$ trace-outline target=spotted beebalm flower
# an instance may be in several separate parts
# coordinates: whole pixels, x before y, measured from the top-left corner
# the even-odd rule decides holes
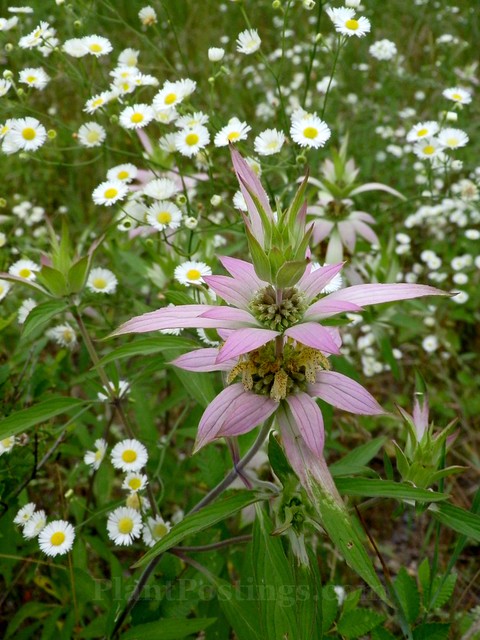
[[[171,529],[170,522],[166,522],[159,514],[155,518],[149,517],[148,518],[143,530],[143,540],[146,545],[152,547],[155,543],[163,538]]]
[[[9,267],[8,272],[10,275],[14,276],[28,280],[35,280],[36,276],[36,272],[40,271],[40,266],[34,262],[28,259],[22,259],[17,261]]]
[[[454,87],[452,88],[448,88],[443,91],[442,94],[444,97],[457,103],[464,104],[469,104],[472,99],[470,92],[465,89],[458,87]]]
[[[216,147],[226,146],[231,143],[246,139],[251,128],[246,122],[241,121],[236,117],[234,117],[229,120],[228,124],[218,131],[214,139],[214,143]]]
[[[47,133],[45,127],[35,118],[27,117],[13,120],[10,128],[5,137],[3,148],[5,152],[5,143],[9,144],[15,151],[35,151],[43,145],[47,138]]]
[[[408,142],[415,142],[420,140],[424,138],[430,138],[434,136],[438,133],[439,129],[439,124],[435,121],[426,121],[415,124],[412,128],[408,133],[406,138]]]
[[[81,126],[79,130],[77,135],[79,143],[83,146],[88,147],[94,147],[101,146],[106,137],[106,132],[104,128],[100,125],[94,122],[88,122]]]
[[[175,148],[183,155],[187,157],[191,157],[197,154],[201,150],[205,148],[210,141],[210,135],[208,130],[204,125],[198,124],[191,127],[182,129],[175,134]]]
[[[34,512],[28,521],[25,525],[23,531],[23,536],[27,539],[32,539],[39,535],[42,530],[43,530],[47,523],[46,514],[44,510],[40,510]]]
[[[355,12],[354,8],[343,7],[339,8],[330,8],[326,10],[333,23],[335,30],[339,33],[345,36],[354,36],[361,37],[367,34],[371,29],[370,21],[364,17],[355,18]]]
[[[107,180],[112,181],[120,181],[128,184],[136,178],[138,173],[138,168],[134,165],[129,163],[125,163],[111,168],[107,173]]]
[[[98,267],[100,268],[93,268],[90,272],[85,286],[92,292],[97,293],[111,294],[115,293],[118,281],[114,273],[107,269]]]
[[[307,147],[316,148],[323,147],[325,143],[331,136],[331,131],[327,124],[318,117],[315,113],[311,114],[302,111],[293,113],[290,133],[293,141],[302,147]]]
[[[147,463],[148,457],[147,450],[144,445],[137,440],[133,439],[126,439],[116,444],[111,453],[111,458],[113,466],[125,472],[138,472]]]
[[[167,229],[174,229],[180,226],[182,218],[182,213],[178,207],[174,203],[167,201],[158,201],[149,207],[146,221],[155,228],[160,231],[163,231]]]
[[[48,556],[62,555],[68,552],[72,548],[75,536],[75,532],[73,526],[66,521],[60,520],[56,520],[48,524],[43,528],[38,537],[40,549]]]
[[[255,138],[254,145],[255,152],[264,156],[272,155],[278,153],[281,149],[285,141],[285,136],[283,132],[275,129],[266,129]]]
[[[255,53],[260,48],[261,44],[261,40],[259,36],[258,31],[254,29],[247,29],[238,34],[236,42],[236,48],[238,52],[243,54],[248,55]]]
[[[100,465],[104,458],[107,448],[107,443],[105,439],[101,438],[94,441],[95,451],[87,451],[84,456],[84,462],[88,465],[92,467],[95,471],[99,469]]]
[[[446,128],[442,129],[438,135],[438,140],[439,144],[445,148],[456,149],[464,146],[468,143],[469,139],[468,135],[462,130],[453,128]]]
[[[8,281],[1,279],[0,280],[0,299],[1,301],[4,297],[5,298],[11,287],[11,285]]]
[[[28,503],[19,510],[13,521],[15,524],[24,525],[29,521],[36,509],[36,504],[32,502]]]
[[[117,545],[124,546],[131,545],[135,539],[139,538],[141,534],[143,526],[140,513],[136,509],[129,507],[119,507],[109,514],[107,524],[108,537]]]
[[[26,68],[19,72],[19,82],[40,90],[43,90],[47,85],[50,80],[50,78],[43,68],[39,67],[40,68]]]
[[[134,472],[130,472],[126,476],[122,485],[122,488],[127,490],[131,492],[137,492],[142,490],[147,486],[148,480],[146,475]]]
[[[188,261],[179,265],[175,268],[174,275],[175,279],[181,284],[188,286],[192,284],[201,284],[205,282],[205,276],[210,276],[212,272],[210,267],[203,262],[193,261]]]
[[[92,198],[95,204],[110,206],[125,198],[128,193],[128,188],[125,183],[119,180],[103,181],[98,187],[96,187],[92,193]]]
[[[0,456],[4,454],[5,453],[9,453],[13,448],[15,444],[16,440],[15,441],[15,436],[11,436],[0,440]]]
[[[155,115],[153,108],[146,104],[136,104],[126,108],[120,113],[119,120],[120,125],[126,129],[136,129],[141,128],[149,124],[153,119]]]

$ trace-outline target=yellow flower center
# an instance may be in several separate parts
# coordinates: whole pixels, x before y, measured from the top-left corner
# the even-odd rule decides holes
[[[50,542],[53,546],[59,546],[65,541],[65,537],[66,537],[64,533],[60,531],[58,531],[51,535]]]
[[[232,141],[236,140],[240,137],[240,133],[237,131],[232,131],[227,135],[227,139],[230,141]]]
[[[144,115],[138,112],[132,114],[131,118],[130,118],[132,123],[139,123],[143,121],[144,119]]]
[[[190,133],[186,136],[185,140],[186,144],[190,146],[194,146],[195,145],[199,142],[199,138],[198,134],[194,133]]]
[[[158,523],[154,526],[153,531],[153,536],[157,539],[159,539],[163,537],[168,533],[168,529],[165,524],[161,523]]]
[[[98,98],[92,102],[92,106],[95,107],[101,106],[103,104],[104,100],[103,98]]]
[[[19,272],[18,275],[23,278],[28,278],[31,274],[32,273],[30,269],[25,267],[26,268],[22,268]]]
[[[186,275],[187,279],[192,280],[198,280],[201,278],[201,274],[199,270],[197,269],[191,269],[187,271]]]
[[[314,127],[306,127],[303,132],[304,136],[309,139],[314,139],[316,138],[318,134],[318,130]]]
[[[170,105],[174,103],[177,98],[177,96],[175,93],[171,93],[166,96],[164,102],[166,103],[164,104]]]
[[[94,130],[90,130],[87,134],[86,138],[88,142],[93,143],[99,140],[99,132]]]
[[[163,211],[157,214],[157,221],[161,224],[168,224],[171,222],[172,218],[171,213],[167,211]]]
[[[36,81],[36,76],[31,75],[26,78],[26,79],[28,83],[32,83]]]
[[[35,129],[34,129],[30,127],[26,127],[22,132],[22,135],[25,140],[31,140],[35,139],[36,135]]]
[[[128,517],[124,517],[119,520],[118,525],[118,529],[121,534],[128,534],[132,531],[134,524],[132,519]]]
[[[106,189],[104,193],[104,197],[108,199],[112,199],[116,197],[118,193],[118,190],[115,188],[111,187],[111,188]]]
[[[0,286],[0,295],[3,293],[4,289],[4,288],[1,284]]]
[[[137,458],[137,453],[133,450],[126,449],[122,454],[122,460],[127,463],[131,463],[135,461]]]
[[[102,47],[101,45],[97,43],[92,43],[89,48],[91,52],[96,53],[98,53],[102,51]]]
[[[452,99],[459,101],[462,101],[462,95],[458,93],[455,93],[451,95]]]
[[[128,178],[129,176],[129,172],[125,170],[121,170],[123,171],[118,172],[117,176],[119,180],[124,180]]]
[[[447,139],[447,145],[451,147],[454,147],[458,145],[458,139],[454,137],[452,137]]]
[[[106,288],[107,284],[106,280],[103,278],[99,277],[93,279],[93,283],[94,287],[98,289],[102,289]]]
[[[359,28],[359,23],[357,20],[353,19],[350,19],[346,21],[345,26],[347,29],[355,31],[356,30]]]
[[[141,486],[142,483],[140,478],[137,477],[130,479],[129,484],[130,488],[134,491],[138,490]]]
[[[102,457],[102,452],[101,450],[97,450],[95,453],[95,461],[101,461],[103,456]]]
[[[11,446],[13,445],[14,437],[12,436],[5,439],[1,440],[0,444],[6,448],[12,447]],[[2,289],[3,291],[3,288]]]
[[[430,155],[434,153],[435,151],[435,149],[433,145],[428,145],[423,148],[423,153],[426,155]]]
[[[130,87],[130,84],[127,82],[125,82],[121,84],[121,87],[123,91],[128,91]]]
[[[428,129],[424,128],[423,128],[417,131],[417,135],[418,137],[422,137],[428,134]]]
[[[67,343],[72,341],[74,336],[72,331],[67,329],[63,331],[63,338]]]

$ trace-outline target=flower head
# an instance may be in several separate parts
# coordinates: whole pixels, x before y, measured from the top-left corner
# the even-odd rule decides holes
[[[111,168],[107,173],[107,181],[120,181],[128,184],[136,178],[138,171],[134,164],[126,163]]]
[[[171,529],[170,523],[165,521],[159,514],[155,518],[149,517],[148,518],[143,530],[143,540],[146,545],[152,547],[155,543],[163,538]]]
[[[117,278],[110,270],[102,268],[95,268],[91,270],[86,283],[87,288],[94,293],[98,293],[111,294],[115,293],[118,282]]]
[[[203,262],[193,261],[188,261],[178,265],[175,269],[174,276],[177,281],[181,284],[188,286],[192,284],[201,284],[205,282],[204,277],[206,276],[210,276],[212,272],[210,267]]]
[[[31,87],[41,90],[45,88],[50,80],[50,78],[47,74],[42,67],[38,68],[26,68],[21,71],[19,75],[19,82],[26,84]]]
[[[340,8],[330,8],[326,10],[333,23],[335,30],[342,35],[350,37],[353,36],[362,37],[372,30],[369,20],[364,17],[355,18],[355,11],[353,8],[345,7]]]
[[[234,117],[229,120],[228,124],[218,131],[214,139],[214,143],[216,147],[226,146],[230,143],[234,143],[240,140],[246,139],[251,128],[246,122],[241,121],[236,117]]]
[[[155,115],[153,108],[146,104],[135,104],[135,105],[128,107],[121,112],[119,119],[120,125],[126,129],[135,129],[142,128],[150,123],[153,119]]]
[[[191,127],[187,127],[183,128],[175,134],[175,148],[183,155],[187,157],[191,157],[197,154],[202,149],[206,147],[210,141],[210,135],[208,130],[203,124],[197,124]]]
[[[237,40],[236,42],[237,46],[236,48],[238,52],[243,54],[248,55],[255,53],[260,48],[261,44],[261,40],[259,36],[258,31],[254,29],[247,29],[238,34]]]
[[[8,272],[11,275],[19,277],[28,280],[35,280],[36,276],[36,272],[40,271],[40,266],[34,262],[28,259],[22,259],[17,261],[9,267]]]
[[[125,183],[119,180],[108,180],[103,182],[97,187],[96,187],[92,193],[92,198],[95,204],[111,206],[117,202],[124,199],[128,193],[128,188]]]
[[[285,136],[283,132],[275,129],[266,129],[255,138],[254,145],[255,152],[264,156],[276,154],[280,151],[285,141]]]
[[[331,131],[327,124],[323,121],[315,114],[311,114],[303,112],[295,112],[292,117],[290,132],[293,141],[302,147],[307,147],[316,148],[323,147],[326,141],[331,137]]]
[[[23,531],[23,536],[27,539],[31,539],[37,536],[43,530],[47,523],[46,514],[44,510],[40,510],[34,512],[28,521],[25,525]]]
[[[148,480],[146,475],[135,472],[129,472],[125,478],[122,487],[127,490],[135,493],[142,490],[147,486]]]
[[[0,279],[0,300],[1,300],[6,297],[6,296],[10,289],[11,285],[7,280]]]
[[[144,445],[137,440],[133,439],[126,439],[116,444],[112,450],[111,454],[111,458],[113,466],[120,469],[125,472],[138,472],[147,463],[148,455],[147,451]]]
[[[147,222],[160,231],[163,231],[167,229],[174,229],[180,226],[182,217],[182,213],[178,207],[174,203],[167,201],[157,201],[148,209]]]
[[[104,458],[107,448],[107,442],[102,437],[94,441],[95,451],[87,451],[84,456],[84,462],[88,465],[92,467],[95,471],[99,469],[100,465]]]
[[[444,97],[454,102],[461,104],[469,104],[472,99],[470,92],[463,88],[459,87],[455,87],[451,88],[447,88],[441,93]]]
[[[79,130],[77,134],[78,141],[82,146],[89,147],[94,147],[101,146],[106,137],[106,132],[104,128],[100,125],[95,122],[89,122],[82,125]]]
[[[16,441],[15,436],[10,436],[1,440],[0,441],[0,456],[4,454],[4,453],[8,453],[12,450],[14,446]]]
[[[107,525],[108,536],[116,545],[131,545],[135,539],[139,538],[143,527],[140,513],[135,509],[128,507],[119,507],[109,514]]]
[[[19,510],[13,521],[16,524],[25,525],[29,521],[36,509],[36,504],[32,502],[28,503]]]
[[[75,532],[73,526],[66,521],[60,520],[56,520],[46,525],[40,532],[38,537],[40,549],[48,556],[62,555],[68,552],[72,548],[75,536]]]

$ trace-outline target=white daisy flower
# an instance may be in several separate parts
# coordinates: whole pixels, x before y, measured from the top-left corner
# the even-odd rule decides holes
[[[155,518],[149,517],[148,518],[143,530],[143,540],[146,545],[150,547],[154,546],[155,543],[163,538],[171,529],[170,522],[165,522],[159,514]]]
[[[117,545],[123,545],[127,546],[132,544],[135,539],[139,538],[143,527],[141,516],[137,510],[129,507],[119,507],[109,514],[107,524],[108,537]]]
[[[382,39],[372,44],[369,48],[369,52],[371,56],[378,60],[383,61],[387,61],[393,59],[397,54],[397,48],[394,42],[387,39]]]
[[[25,525],[30,519],[34,513],[36,509],[36,504],[32,502],[28,503],[19,510],[13,521],[16,524]]]
[[[155,115],[153,108],[146,104],[136,104],[126,108],[120,113],[119,120],[120,125],[126,129],[136,129],[141,128],[149,124],[153,119]]]
[[[105,55],[111,52],[113,48],[110,42],[107,38],[100,36],[94,35],[90,35],[92,36],[87,36],[81,39],[88,53],[97,57]]]
[[[209,116],[201,112],[195,112],[195,113],[182,116],[177,118],[175,122],[175,126],[179,128],[192,128],[198,125],[203,125],[207,124],[209,120]]]
[[[15,436],[11,436],[0,440],[0,456],[4,454],[5,453],[9,453],[13,448],[15,444],[16,440],[15,441]]]
[[[107,173],[107,180],[112,181],[119,181],[128,184],[137,177],[138,171],[137,167],[130,163],[125,163],[111,168]]]
[[[217,47],[210,47],[208,50],[208,59],[213,62],[217,62],[221,61],[224,57],[225,53],[225,49]]]
[[[163,231],[166,229],[175,229],[180,226],[182,218],[182,212],[174,203],[167,201],[158,201],[148,208],[147,222],[159,231]]]
[[[441,130],[438,136],[438,140],[440,144],[446,148],[456,149],[464,146],[468,143],[469,139],[468,135],[462,130],[454,128],[446,128]]]
[[[19,82],[40,90],[43,90],[47,85],[50,80],[50,78],[43,68],[39,67],[40,68],[26,68],[19,72]]]
[[[283,132],[275,129],[266,129],[255,138],[254,145],[255,152],[264,156],[272,155],[280,151],[285,141],[285,136]]]
[[[351,37],[352,36],[362,37],[371,30],[370,21],[364,17],[355,18],[355,13],[354,9],[345,7],[339,8],[330,8],[326,10],[333,23],[335,30],[340,34]]]
[[[85,45],[84,39],[76,38],[65,40],[62,46],[62,51],[68,55],[75,58],[80,58],[85,56],[89,53]]]
[[[95,471],[99,469],[100,465],[104,458],[108,446],[106,440],[102,438],[100,438],[94,441],[95,451],[87,451],[84,456],[84,462],[88,465],[92,467]]]
[[[429,138],[434,136],[438,133],[439,129],[439,124],[435,121],[428,121],[424,122],[420,122],[413,126],[411,130],[407,133],[406,140],[409,142],[413,142],[419,140],[423,138]]]
[[[83,110],[84,111],[89,114],[92,114],[107,104],[112,98],[112,93],[108,91],[104,91],[88,99]]]
[[[442,150],[442,147],[436,138],[429,138],[429,139],[417,142],[413,147],[413,151],[418,158],[423,159],[432,160],[440,154]]]
[[[19,47],[27,49],[37,47],[41,45],[43,39],[47,34],[50,27],[49,23],[42,21],[31,33],[19,39]]]
[[[331,136],[331,131],[327,124],[318,117],[315,113],[311,114],[305,113],[299,116],[295,112],[292,116],[292,122],[290,132],[293,141],[302,147],[309,147],[316,148],[323,147],[325,143]]]
[[[126,439],[116,444],[111,453],[111,460],[114,467],[120,469],[125,472],[136,472],[146,465],[148,458],[147,448],[140,442],[134,439]]]
[[[101,146],[106,137],[106,132],[104,128],[100,125],[95,122],[88,122],[81,126],[79,130],[77,135],[79,143],[83,146],[91,148]]]
[[[241,211],[246,212],[248,211],[248,207],[247,207],[245,199],[241,191],[239,190],[234,194],[233,199],[233,204],[235,208]]]
[[[189,79],[182,79],[174,82],[166,81],[162,88],[153,99],[153,107],[158,110],[163,110],[171,108],[180,103],[194,91],[197,83]]]
[[[35,118],[28,117],[22,118],[13,121],[11,128],[8,132],[6,137],[16,146],[18,150],[35,151],[43,145],[47,138],[47,133],[45,127]]]
[[[128,394],[130,387],[128,381],[120,379],[117,385],[110,381],[110,387],[114,390],[115,394],[118,398],[122,398]],[[110,391],[104,387],[105,393],[101,392],[97,394],[98,399],[102,401],[106,401],[110,400]]]
[[[139,11],[138,16],[143,25],[147,27],[157,23],[157,15],[154,9],[150,6],[146,6]]]
[[[431,353],[437,350],[439,346],[439,342],[437,336],[435,335],[429,335],[422,340],[422,346],[424,350],[428,353]]]
[[[115,293],[118,281],[114,273],[107,269],[101,268],[95,268],[90,271],[86,284],[86,287],[91,291],[95,293],[100,293],[111,294]]]
[[[163,109],[155,109],[154,107],[155,119],[156,121],[162,124],[169,124],[176,121],[178,117],[178,112],[175,108]]]
[[[40,266],[32,261],[28,259],[21,259],[16,262],[9,267],[8,272],[11,275],[26,279],[27,280],[35,280],[36,276],[36,272],[40,271]]]
[[[144,489],[148,483],[147,475],[134,472],[128,473],[123,482],[122,487],[124,489],[135,493]]]
[[[6,79],[0,78],[0,97],[2,97],[6,95],[10,89],[12,85],[12,83]]]
[[[50,339],[57,343],[58,345],[72,349],[76,346],[77,342],[77,337],[73,328],[67,323],[63,324],[64,325],[59,325],[50,329],[46,332],[46,336]]]
[[[19,324],[23,324],[32,309],[36,307],[38,303],[31,298],[27,298],[21,305],[18,311],[17,315],[17,319]]]
[[[212,270],[205,262],[188,261],[179,265],[175,268],[174,275],[175,279],[181,284],[188,286],[192,284],[200,284],[204,283],[203,276],[208,276],[212,274]]]
[[[238,34],[236,42],[236,48],[237,52],[247,55],[253,54],[260,48],[261,44],[261,40],[259,36],[258,31],[254,29],[247,29]]]
[[[4,297],[5,298],[11,287],[11,286],[10,282],[6,281],[7,280],[0,279],[0,299],[1,301]]]
[[[458,103],[465,104],[469,104],[472,99],[471,94],[466,90],[462,88],[458,87],[454,87],[452,88],[448,88],[443,91],[442,95],[448,99]]]
[[[8,19],[6,18],[0,18],[0,31],[6,32],[12,29],[17,25],[19,20],[17,16]]]
[[[122,66],[136,67],[138,63],[138,60],[140,52],[137,50],[130,48],[126,48],[119,54],[118,59],[118,64]]]
[[[145,185],[143,192],[144,195],[158,200],[167,200],[177,193],[179,190],[174,181],[167,178],[160,178],[152,180]]]
[[[119,180],[103,181],[98,187],[96,187],[92,193],[92,198],[95,204],[101,205],[110,206],[123,199],[127,196],[129,190],[127,185]]]
[[[72,548],[75,536],[75,532],[73,526],[69,523],[63,520],[55,520],[45,526],[38,536],[39,544],[40,548],[46,555],[51,556],[61,555],[67,553]]]
[[[191,157],[195,155],[210,142],[210,134],[207,128],[202,125],[197,125],[193,127],[182,129],[175,134],[175,148],[183,155],[187,157]]]
[[[39,511],[35,511],[25,525],[23,531],[23,535],[25,539],[32,539],[36,537],[43,530],[47,523],[46,513],[43,509]]]
[[[134,92],[136,88],[135,79],[133,78],[116,78],[112,84],[111,83],[111,88],[112,92],[118,96],[128,94]]]
[[[164,152],[169,154],[177,152],[176,143],[176,133],[172,132],[164,135],[158,140],[159,148]]]
[[[235,142],[246,139],[251,128],[246,122],[241,121],[236,117],[234,117],[229,120],[228,124],[218,131],[214,139],[214,143],[216,147],[226,146],[231,142]]]

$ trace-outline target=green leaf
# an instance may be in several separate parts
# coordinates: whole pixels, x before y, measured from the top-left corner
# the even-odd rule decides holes
[[[431,573],[429,559],[425,557],[418,568],[418,580],[421,588],[423,599],[423,604],[428,610],[428,603],[429,599],[430,587]]]
[[[330,630],[337,616],[339,605],[338,598],[333,585],[328,585],[322,589],[322,631],[324,635]]]
[[[318,565],[316,554],[309,548],[309,564],[305,566],[297,561],[291,552],[291,564],[295,579],[296,610],[297,624],[297,633],[295,637],[299,640],[321,640],[323,635],[322,630],[322,590],[321,577]]]
[[[79,407],[85,404],[85,401],[79,399],[61,396],[56,396],[25,409],[15,412],[0,422],[0,439],[15,435],[52,418],[73,408]]]
[[[307,265],[307,260],[300,260],[298,261],[286,261],[276,273],[275,280],[277,287],[281,288],[292,287],[298,282],[304,273]]]
[[[272,274],[271,273],[270,262],[264,250],[258,241],[249,229],[245,226],[245,230],[254,268],[257,275],[260,279],[270,282]]]
[[[238,640],[266,640],[259,632],[256,605],[254,601],[243,597],[242,593],[226,581],[210,574],[209,577],[217,589],[217,596],[222,610],[229,623],[234,631]],[[252,588],[249,584],[247,588]]]
[[[49,605],[45,603],[37,602],[28,602],[19,608],[10,620],[4,636],[4,640],[13,636],[22,624],[27,618],[32,618],[41,619],[46,617],[51,612],[58,608],[57,605]]]
[[[404,567],[401,567],[394,581],[395,591],[407,621],[411,624],[416,620],[419,614],[420,606],[420,597],[416,583],[413,577],[410,576]]]
[[[284,487],[286,485],[291,477],[296,477],[286,457],[282,448],[279,444],[273,432],[270,433],[268,448],[268,456],[272,469]]]
[[[84,256],[72,265],[68,271],[67,278],[68,285],[68,289],[70,293],[77,293],[83,289],[87,276],[88,269],[90,260],[88,256]]]
[[[184,349],[192,349],[199,345],[192,340],[180,336],[162,335],[153,337],[137,339],[127,344],[121,346],[113,350],[99,361],[99,365],[103,366],[111,362],[140,355],[148,355],[160,352],[169,352]]]
[[[480,516],[476,514],[450,504],[446,504],[430,505],[429,510],[435,519],[445,525],[457,532],[475,540],[480,543]]]
[[[176,376],[180,381],[183,386],[187,389],[189,393],[199,404],[205,408],[210,404],[217,394],[211,377],[207,376],[203,373],[192,372],[177,368],[175,368],[174,372]]]
[[[67,282],[62,272],[46,265],[43,265],[41,269],[36,276],[37,281],[48,289],[53,296],[62,297],[66,295],[68,291]]]
[[[205,507],[195,513],[186,516],[183,520],[173,527],[171,531],[150,550],[133,566],[136,567],[143,566],[162,553],[177,545],[189,536],[208,528],[234,515],[243,508],[265,498],[256,492],[244,491],[238,491],[211,505]]]
[[[347,477],[345,478],[338,478],[334,481],[340,493],[351,496],[370,497],[379,497],[392,498],[400,500],[409,500],[433,502],[445,500],[449,497],[447,494],[440,493],[418,488],[406,483],[399,483],[388,480]]]
[[[175,640],[186,637],[204,630],[215,622],[217,618],[195,618],[191,619],[162,619],[155,622],[139,625],[130,629],[121,635],[122,640]]]
[[[355,609],[357,610],[347,612],[343,614],[338,623],[337,628],[339,633],[347,639],[353,639],[364,635],[378,626],[385,620],[386,617],[372,610],[366,609]]]
[[[342,458],[329,466],[330,471],[333,477],[356,473],[363,471],[366,465],[376,456],[380,449],[386,441],[386,437],[377,437],[364,444],[357,447],[347,454]]]
[[[432,593],[429,609],[439,609],[450,600],[454,590],[457,578],[457,573],[452,573],[447,576],[436,576],[433,582],[431,593]]]
[[[42,328],[55,316],[64,311],[68,308],[68,304],[62,300],[50,300],[34,307],[28,315],[23,326],[22,339],[26,339],[37,330]]]
[[[308,185],[308,180],[309,176],[308,169],[306,174],[295,194],[295,195],[286,213],[286,221],[290,235],[293,239],[296,236],[295,232],[299,226],[297,220],[298,214],[305,200],[306,189]]]
[[[450,628],[450,624],[436,623],[426,623],[416,627],[413,631],[413,640],[448,640],[449,632]]]
[[[377,628],[372,631],[371,640],[396,640],[395,636],[394,636],[387,630],[383,628]]]

